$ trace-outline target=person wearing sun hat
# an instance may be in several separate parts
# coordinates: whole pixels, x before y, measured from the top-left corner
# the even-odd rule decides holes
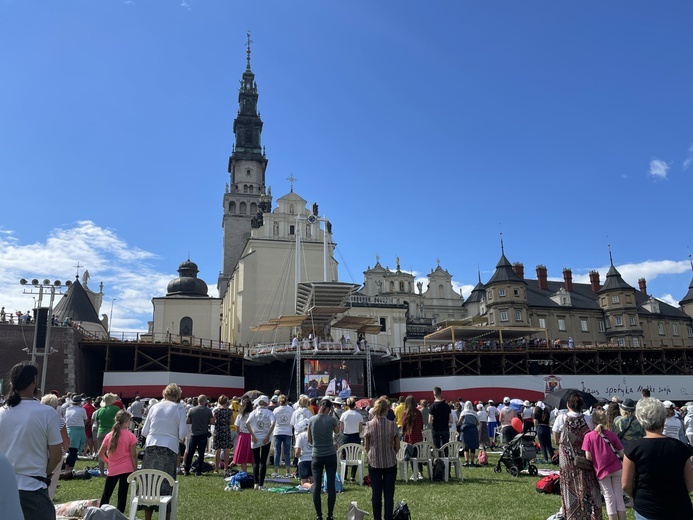
[[[105,436],[110,432],[113,427],[115,420],[115,416],[120,409],[114,404],[118,397],[115,393],[105,393],[102,398],[100,407],[93,415],[93,420],[97,425],[97,430],[96,451],[98,452]],[[99,458],[99,468],[100,476],[104,476],[104,462]]]
[[[620,412],[621,416],[614,418],[613,429],[614,433],[616,433],[625,449],[630,444],[634,441],[642,438],[645,433],[643,428],[634,414],[636,406],[636,402],[628,398],[619,404]]]
[[[685,434],[685,429],[682,420],[678,417],[674,403],[666,399],[663,403],[667,416],[664,426],[663,434],[668,437],[680,440],[683,444],[688,444],[688,440]]]
[[[264,489],[264,482],[267,470],[267,462],[270,450],[273,431],[275,427],[275,417],[272,411],[267,408],[270,400],[266,395],[262,395],[253,402],[255,408],[250,414],[246,422],[246,426],[251,436],[251,446],[254,460],[253,465],[254,489]]]

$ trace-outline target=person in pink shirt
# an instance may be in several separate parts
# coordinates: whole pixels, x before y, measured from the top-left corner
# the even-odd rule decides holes
[[[626,511],[621,480],[622,470],[623,447],[621,441],[615,433],[607,429],[607,414],[602,410],[596,410],[592,415],[592,420],[595,426],[594,430],[587,433],[584,438],[582,448],[585,452],[585,457],[593,462],[594,468],[604,499],[609,520],[626,520]]]
[[[100,448],[98,456],[107,466],[108,470],[100,505],[108,504],[111,496],[117,484],[119,483],[117,509],[124,514],[127,501],[128,489],[127,477],[137,468],[137,454],[136,450],[137,438],[128,428],[132,418],[131,414],[124,410],[117,412],[112,430],[106,435]]]

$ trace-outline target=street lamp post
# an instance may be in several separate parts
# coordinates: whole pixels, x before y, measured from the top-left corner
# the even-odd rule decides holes
[[[38,355],[43,356],[41,385],[41,389],[45,394],[46,375],[47,371],[48,357],[51,353],[57,352],[57,350],[52,349],[50,345],[51,333],[53,318],[53,306],[56,289],[60,290],[62,284],[58,279],[52,283],[47,278],[41,284],[38,279],[34,279],[30,282],[33,286],[38,288],[38,304],[36,307],[35,326],[32,351],[31,352],[31,360],[34,364]],[[46,322],[46,330],[45,343],[42,354],[38,352],[38,337],[42,319],[40,311],[44,293],[44,288],[50,292],[50,297],[48,311],[45,316]],[[21,279],[19,284],[24,285],[28,283],[26,279]],[[35,294],[33,290],[29,290],[28,294]]]

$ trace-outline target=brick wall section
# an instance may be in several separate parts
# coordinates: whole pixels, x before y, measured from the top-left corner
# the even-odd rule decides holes
[[[68,391],[80,390],[74,386],[79,383],[75,368],[75,357],[77,350],[77,343],[79,334],[69,327],[52,327],[50,342],[52,348],[59,351],[48,356],[46,383],[47,391],[56,390],[62,394]],[[0,378],[4,379],[3,393],[7,393],[8,376],[11,369],[16,363],[31,359],[31,354],[23,352],[23,348],[27,347],[31,351],[35,329],[33,325],[18,325],[0,324]],[[37,362],[42,370],[43,356],[37,356]],[[41,372],[39,372],[39,383],[40,385]]]

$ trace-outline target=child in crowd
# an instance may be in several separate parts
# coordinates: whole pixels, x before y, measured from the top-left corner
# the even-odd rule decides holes
[[[108,471],[101,499],[100,505],[108,504],[115,487],[119,482],[117,509],[124,514],[127,501],[128,491],[127,477],[137,468],[137,453],[136,449],[137,437],[128,429],[132,418],[131,414],[124,410],[119,410],[116,415],[114,424],[111,431],[105,437],[98,453],[99,458],[107,465]]]
[[[298,475],[301,480],[301,488],[310,489],[313,483],[313,479],[311,466],[312,458],[312,447],[308,442],[307,431],[309,423],[308,419],[302,419],[295,427],[296,438],[295,443],[295,455],[298,459]]]

